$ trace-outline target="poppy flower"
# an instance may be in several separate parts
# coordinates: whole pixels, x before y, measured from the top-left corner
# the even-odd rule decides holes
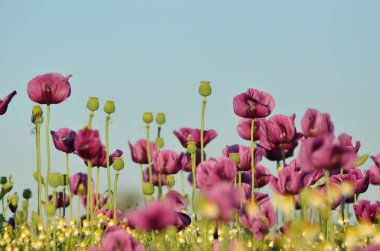
[[[93,130],[86,127],[86,128],[83,129],[77,132],[76,139],[74,143],[76,154],[85,160],[90,160],[98,156],[99,152],[102,148],[102,144],[100,140],[99,133],[97,130]]]
[[[72,75],[65,77],[60,74],[56,73],[48,73],[43,75],[37,76],[28,82],[27,91],[30,99],[35,102],[41,104],[57,104],[62,102],[66,100],[70,96],[71,92],[71,87],[69,81],[69,79]]]
[[[51,131],[51,133],[53,140],[55,146],[57,150],[67,153],[71,153],[75,151],[74,144],[75,139],[76,135],[76,132],[68,128],[62,128],[57,131]]]
[[[234,97],[233,102],[233,107],[235,114],[241,117],[253,119],[266,117],[271,114],[271,113],[275,107],[275,102],[273,98],[270,94],[254,89],[250,88],[245,92],[240,94]]]
[[[106,156],[106,148],[104,144],[103,146],[102,144],[101,149],[98,153],[98,155],[91,160],[92,162],[92,166],[95,167],[107,167]],[[111,166],[116,158],[120,157],[124,154],[123,153],[121,150],[117,149],[117,150],[109,155],[109,165]],[[87,164],[87,161],[84,162]]]
[[[8,95],[3,99],[0,99],[0,115],[6,114],[4,113],[7,111],[8,105],[12,99],[17,93],[18,92],[14,91]]]
[[[187,145],[190,141],[195,143],[197,148],[200,148],[201,131],[197,127],[196,129],[190,128],[185,128],[180,128],[179,131],[173,131],[173,133],[177,138],[180,142],[183,147],[187,149]],[[204,130],[203,134],[204,138],[204,147],[209,143],[215,138],[216,138],[218,134],[215,130],[209,129],[211,130]]]
[[[135,144],[131,144],[129,141],[130,152],[131,150],[132,161],[139,164],[148,164],[147,145],[147,141],[144,139],[140,139]],[[150,150],[151,154],[157,150],[156,144],[154,142],[150,142]]]
[[[307,137],[314,137],[325,134],[333,133],[334,131],[334,126],[332,122],[331,123],[330,115],[327,113],[322,113],[316,109],[308,109],[304,115],[301,120],[301,126],[303,135]]]
[[[178,162],[179,158],[179,156],[177,152],[170,150],[161,150],[163,151],[158,151],[154,152],[152,156],[152,160],[154,164],[153,167],[157,173],[162,174],[168,175],[171,174],[175,174],[180,170],[180,166]]]

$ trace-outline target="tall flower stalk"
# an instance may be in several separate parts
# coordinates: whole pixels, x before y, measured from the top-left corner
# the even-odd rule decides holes
[[[72,194],[70,186],[66,186],[68,187],[69,196],[70,200],[69,210],[71,211],[69,211],[70,215],[70,221],[73,217],[72,202]],[[66,157],[66,173],[68,179],[70,177],[69,166],[69,155],[67,152]],[[65,194],[64,196],[64,202],[65,200]]]
[[[149,181],[152,185],[153,184],[152,175],[152,167],[151,158],[150,139],[150,124],[153,120],[153,114],[150,112],[145,112],[143,115],[143,120],[146,124],[146,144],[148,162],[149,174]]]
[[[254,196],[255,178],[255,173],[254,156],[255,158],[254,153],[255,144],[254,137],[254,119],[252,119],[251,128],[251,180],[252,184],[251,189],[251,198],[252,204],[254,201]]]
[[[114,212],[113,218],[115,221],[116,223],[117,221],[117,194],[118,182],[118,178],[120,174],[120,172],[124,167],[124,162],[122,158],[118,157],[118,159],[117,157],[113,163],[113,167],[116,172],[115,177],[114,189],[114,193],[115,199],[113,205],[113,214]]]
[[[196,215],[196,211],[195,207],[194,198],[196,191],[196,153],[197,148],[194,142],[189,142],[187,147],[187,151],[191,154],[192,172],[192,203],[193,211],[194,215]]]
[[[205,161],[204,160],[204,125],[205,111],[207,99],[207,96],[211,95],[212,90],[210,84],[210,82],[205,81],[201,81],[199,88],[199,93],[202,97],[203,95],[202,103],[201,122],[201,126],[200,130],[201,130],[200,134],[200,138],[201,142],[200,141],[201,157],[201,162]]]
[[[50,175],[51,165],[50,146],[49,128],[50,118],[50,104],[47,104],[47,113],[45,133],[46,138],[46,142],[47,160],[47,170],[46,179],[47,181]],[[46,186],[45,189],[45,199],[47,202],[48,198],[48,191],[49,186]]]
[[[104,112],[108,113],[107,114],[106,119],[106,163],[107,171],[108,191],[108,195],[109,193],[108,200],[109,200],[108,203],[111,208],[113,202],[111,184],[110,164],[109,159],[110,152],[109,149],[109,124],[111,116],[111,114],[115,112],[115,106],[113,101],[106,101],[105,105],[104,106]]]
[[[41,165],[41,148],[40,139],[41,125],[43,122],[43,112],[40,105],[36,105],[33,107],[32,114],[32,121],[36,126],[36,142],[37,162],[37,172],[38,192],[38,213],[39,219],[42,223],[42,208],[41,210],[42,201],[41,197],[42,193],[42,186]]]

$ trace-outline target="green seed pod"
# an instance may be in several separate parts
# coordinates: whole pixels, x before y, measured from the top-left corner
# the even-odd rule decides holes
[[[104,106],[104,112],[107,112],[105,113],[110,114],[115,112],[115,106],[114,101],[107,100]]]
[[[19,197],[17,194],[14,194],[10,199],[10,204],[15,207],[18,205]]]
[[[88,101],[87,102],[87,107],[89,110],[94,112],[98,110],[99,108],[99,102],[97,97],[90,97]]]
[[[29,189],[25,189],[23,192],[23,198],[27,200],[31,198],[32,198],[32,191]]]
[[[148,196],[149,196],[154,194],[154,188],[153,184],[152,184],[148,182],[147,182],[143,184],[143,193]]]
[[[48,202],[45,205],[45,210],[46,216],[51,217],[53,217],[55,215],[56,207],[54,203]]]
[[[143,122],[148,123],[146,124],[150,124],[153,120],[153,114],[150,112],[144,112],[143,117]]]
[[[120,157],[118,157],[114,160],[113,165],[114,170],[119,171],[123,169],[124,167],[124,162],[122,158]]]
[[[51,173],[49,177],[49,185],[54,188],[57,188],[61,183],[61,176],[63,176],[59,173]]]
[[[212,88],[211,87],[210,82],[205,81],[201,81],[200,84],[199,89],[199,93],[200,95],[205,97],[210,96],[212,92]]]
[[[67,186],[69,182],[69,178],[67,174],[62,174],[61,176],[60,185],[63,186]]]
[[[158,125],[162,125],[166,122],[166,118],[164,113],[158,112],[160,113],[157,113],[155,120]]]
[[[29,202],[26,200],[24,200],[22,204],[22,207],[24,211],[27,211],[29,206]]]
[[[158,138],[156,138],[156,142],[155,142],[158,148],[161,149],[164,147],[164,139],[160,137]]]
[[[195,154],[197,149],[195,142],[190,141],[189,143],[188,141],[187,147],[187,151],[191,154]]]
[[[0,178],[0,184],[3,185],[7,183],[7,177],[3,176]]]
[[[230,153],[229,155],[230,159],[232,159],[235,163],[237,167],[240,163],[240,157],[238,153]]]
[[[172,175],[168,175],[166,178],[167,186],[169,187],[173,187],[175,184],[175,177]]]

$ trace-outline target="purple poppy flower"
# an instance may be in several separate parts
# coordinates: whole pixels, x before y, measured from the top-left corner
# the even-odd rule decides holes
[[[180,166],[178,162],[179,158],[179,156],[177,152],[170,150],[164,150],[160,151],[157,151],[152,154],[152,160],[154,164],[153,167],[157,173],[166,175],[175,174],[180,170]]]
[[[107,204],[108,198],[107,196],[103,196],[103,195],[99,193],[97,197],[95,193],[93,195],[93,205],[96,206],[98,197],[99,199],[99,208],[101,208],[105,205]],[[82,195],[82,199],[81,201],[83,206],[86,207],[87,205],[87,197],[85,194],[83,197]]]
[[[243,226],[251,230],[254,237],[259,240],[263,239],[266,234],[268,234],[270,229],[275,225],[276,221],[276,215],[273,207],[270,203],[266,203],[260,207],[260,210],[252,217],[250,217],[248,213],[244,211],[243,212],[239,219]]]
[[[168,205],[172,208],[177,211],[182,210],[187,208],[187,205],[184,198],[181,193],[180,193],[176,191],[172,190],[168,192],[166,196],[166,201]]]
[[[8,106],[8,105],[12,99],[17,93],[18,92],[14,91],[13,92],[6,96],[4,99],[0,99],[0,115],[2,115],[6,113]]]
[[[361,146],[360,141],[356,141],[355,146],[353,146],[352,141],[352,136],[349,135],[345,133],[344,133],[338,136],[338,138],[339,142],[343,145],[350,149],[352,149],[357,153],[359,151],[360,147]]]
[[[88,177],[86,173],[80,173],[80,172],[73,175],[69,178],[69,183],[70,189],[73,195],[85,195],[87,194],[88,182]]]
[[[59,208],[68,207],[70,204],[70,199],[68,195],[66,194],[65,193],[65,197],[64,199],[63,192],[58,192],[57,195],[56,202],[56,206],[57,210]],[[51,201],[53,197],[54,196],[50,195],[48,197],[49,201]]]
[[[216,205],[218,209],[218,214],[215,219],[209,219],[212,220],[219,220],[227,222],[233,218],[237,209],[240,207],[240,203],[239,192],[238,190],[234,188],[232,184],[224,182],[220,182],[206,190],[203,190],[203,193],[208,200]]]
[[[344,145],[336,138],[330,134],[328,135],[323,135],[313,138],[309,138],[304,141],[301,146],[299,157],[300,163],[303,169],[310,170],[319,170],[328,169],[332,171],[338,171],[341,169],[347,170],[351,168],[355,167],[358,158],[354,150]]]
[[[192,165],[191,158],[191,154],[187,152],[182,152],[179,157],[178,163],[181,169],[186,172],[192,172]],[[201,153],[200,149],[197,149],[196,152],[196,166],[198,166],[201,161]],[[206,154],[204,151],[204,157],[206,160]]]
[[[196,183],[199,188],[203,189],[208,188],[217,184],[221,182],[228,182],[232,183],[234,180],[237,174],[236,166],[233,160],[229,158],[225,157],[221,157],[217,159],[212,158],[201,163],[199,165],[196,170]]]
[[[196,144],[197,148],[200,148],[200,141],[201,135],[200,129],[196,128],[197,129],[190,128],[184,127],[186,128],[180,128],[179,131],[173,131],[173,134],[177,137],[181,144],[184,148],[187,148],[187,144],[190,142],[194,142]],[[212,130],[204,130],[204,135],[203,133],[204,139],[204,147],[210,142],[218,135],[216,131],[211,129]]]
[[[90,160],[96,157],[102,149],[102,144],[99,137],[99,133],[97,130],[93,130],[86,127],[86,128],[81,130],[77,132],[76,138],[74,144],[76,154],[85,160]]]
[[[241,118],[238,125],[237,125],[236,129],[240,137],[246,140],[251,140],[251,133],[252,119],[242,118]],[[255,119],[254,122],[254,141],[259,140],[261,131],[260,128],[261,123],[259,121],[263,119]]]
[[[372,160],[374,161],[375,165],[373,165],[370,169],[366,171],[367,174],[370,178],[370,183],[375,185],[379,185],[380,183],[380,154],[379,154],[375,156],[371,156]]]
[[[371,204],[371,202],[367,200],[359,200],[357,205],[353,206],[357,220],[361,223],[377,223],[379,222],[380,212],[380,202],[378,201],[377,201],[373,204]]]
[[[65,77],[57,73],[48,73],[43,75],[36,77],[29,81],[27,88],[28,95],[31,100],[37,103],[42,104],[57,104],[62,102],[66,100],[70,96],[71,92],[71,88],[70,84],[68,80],[72,75]]]
[[[254,89],[250,88],[245,92],[240,94],[234,97],[233,102],[233,106],[235,114],[241,117],[253,119],[266,117],[271,114],[275,106],[275,102],[272,96],[270,94]]]
[[[327,113],[322,113],[316,109],[308,109],[304,115],[301,120],[302,133],[307,137],[314,137],[325,134],[333,133],[334,131],[334,126],[332,122],[331,123],[330,115]]]
[[[191,218],[187,214],[180,212],[176,212],[176,221],[175,225],[177,229],[178,232],[189,226],[191,223]]]
[[[132,222],[138,230],[139,229],[147,231],[158,230],[162,230],[167,228],[171,226],[175,226],[176,222],[176,211],[168,205],[161,201],[156,201],[151,203],[142,211],[136,213],[132,213],[127,214],[127,220]]]
[[[355,248],[354,251],[376,251],[380,250],[380,244],[371,244],[367,246],[362,248]]]
[[[134,240],[131,234],[129,234],[126,230],[122,228],[118,228],[117,230],[114,230],[106,233],[102,238],[102,250],[105,251],[112,251],[116,250],[125,251],[141,251],[143,250],[143,246],[139,243]]]
[[[232,153],[236,153],[238,154],[240,159],[240,163],[237,166],[237,170],[240,171],[246,171],[251,170],[251,147],[247,147],[242,145],[235,144],[235,145],[228,146],[223,149],[223,155],[227,157]],[[256,147],[254,151],[254,156],[255,156],[254,160],[255,166],[261,161],[262,157],[263,151],[261,147]]]
[[[272,175],[269,170],[260,164],[255,164],[255,188],[261,188],[268,184]],[[252,179],[251,174],[251,170],[244,172],[242,172],[242,182],[251,185]]]
[[[53,140],[55,146],[57,150],[67,153],[71,153],[75,151],[74,144],[76,136],[76,132],[68,128],[62,128],[57,131],[58,132],[52,131],[51,132],[51,133]]]
[[[152,167],[152,181],[154,186],[159,186],[159,181],[158,176],[159,178],[157,171],[156,173],[155,168]],[[145,168],[143,172],[143,176],[144,182],[149,182],[149,168]],[[166,176],[167,175],[161,174],[161,186],[163,186],[167,185]]]
[[[100,150],[98,153],[98,155],[93,158],[92,159],[92,167],[107,167],[106,156],[106,146],[104,145],[102,145]],[[117,149],[117,150],[109,155],[109,165],[111,166],[116,158],[120,157],[124,154],[123,153],[121,150]],[[87,166],[87,161],[85,161],[85,162]]]
[[[242,196],[241,198],[243,203],[245,203],[251,200],[251,185],[246,183],[242,183]],[[264,194],[259,192],[255,192],[254,195],[254,200],[257,205],[260,205],[269,201],[269,196],[268,194]]]
[[[148,164],[147,145],[147,141],[144,139],[140,139],[134,144],[132,144],[129,142],[128,141],[130,149],[133,162],[140,164]],[[157,148],[155,143],[154,142],[150,142],[150,146],[151,158],[153,152],[157,151]]]

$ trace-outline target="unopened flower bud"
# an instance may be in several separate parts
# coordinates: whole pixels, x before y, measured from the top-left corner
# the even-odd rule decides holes
[[[122,158],[120,157],[118,157],[114,160],[113,165],[114,170],[119,171],[123,169],[124,167],[124,162]]]
[[[210,82],[205,81],[201,81],[200,83],[199,90],[199,94],[202,96],[207,97],[205,96],[210,96],[212,92],[212,88],[211,87]]]
[[[2,191],[4,191],[6,193],[10,192],[12,190],[13,186],[13,182],[11,181],[7,183],[2,186]]]
[[[166,122],[166,118],[164,113],[158,112],[160,113],[157,113],[155,120],[158,125],[162,125]]]
[[[98,110],[99,108],[99,102],[97,97],[90,97],[87,103],[87,107],[89,110],[94,112]]]
[[[144,112],[143,117],[143,121],[148,124],[152,122],[153,120],[153,114],[150,112]]]
[[[162,149],[164,146],[164,139],[160,137],[158,138],[156,138],[156,142],[155,142],[157,147],[160,149]]]
[[[230,159],[231,159],[235,162],[236,166],[240,164],[240,155],[237,153],[230,153],[229,155]]]
[[[147,182],[143,184],[143,193],[148,196],[153,195],[154,193],[154,187],[152,183]]]
[[[48,181],[50,186],[54,188],[57,188],[61,183],[61,176],[63,176],[59,173],[51,173],[49,177],[49,181]]]
[[[187,151],[191,154],[195,154],[197,149],[195,142],[191,141],[189,143],[188,141],[187,147]]]
[[[175,179],[173,175],[168,175],[166,178],[166,182],[168,187],[173,187],[175,184]]]
[[[47,202],[45,205],[45,212],[48,217],[53,217],[55,214],[56,209],[56,205],[55,204],[51,202]]]
[[[10,199],[10,203],[11,205],[16,207],[18,205],[19,197],[17,194],[14,194]]]
[[[114,101],[107,100],[104,106],[104,112],[107,112],[105,113],[110,114],[115,112],[115,106]]]
[[[38,123],[42,124],[43,120],[43,113],[42,109],[40,105],[34,105],[32,111],[32,115],[31,119],[32,123],[36,124]]]
[[[29,189],[25,189],[23,192],[23,198],[27,200],[31,198],[32,198],[32,191]]]
[[[61,186],[67,186],[69,182],[69,178],[67,174],[61,174],[61,178],[60,183]]]
[[[3,185],[7,183],[7,177],[3,176],[0,178],[0,184]]]

